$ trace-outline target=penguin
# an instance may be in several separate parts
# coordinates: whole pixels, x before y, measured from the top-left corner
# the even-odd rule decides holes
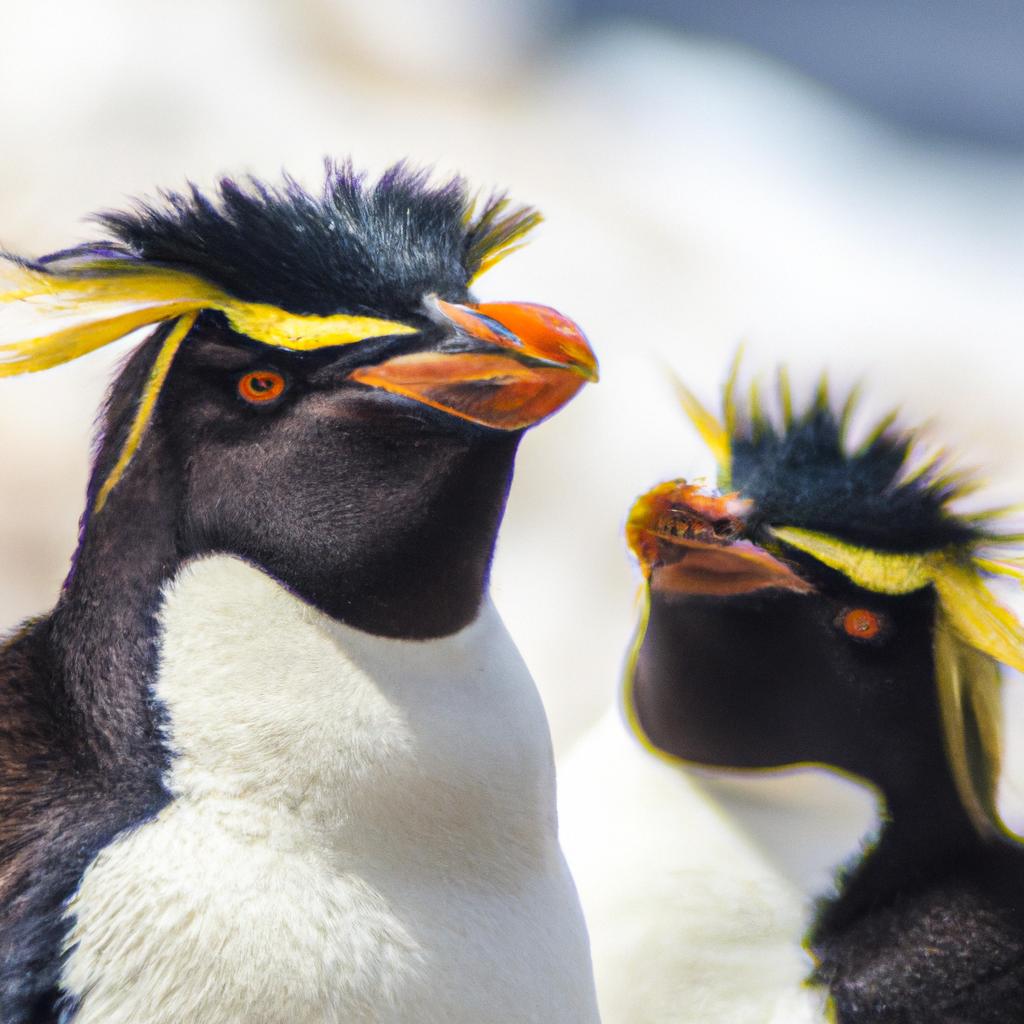
[[[0,376],[46,369],[149,326],[153,333],[128,356],[104,405],[78,545],[56,607],[19,627],[0,647],[0,1020],[5,1024],[481,1024],[592,1024],[598,1020],[585,924],[557,837],[553,758],[546,718],[531,677],[488,596],[488,572],[522,431],[557,411],[597,374],[597,362],[580,328],[550,307],[527,303],[478,303],[468,291],[475,278],[520,243],[539,215],[500,196],[474,203],[462,179],[433,185],[427,174],[400,164],[373,181],[346,165],[328,164],[323,191],[224,178],[211,193],[194,187],[98,217],[104,240],[31,261],[6,254],[0,267]]]
[[[995,792],[1000,771],[1000,666],[1024,669],[1024,629],[988,586],[994,577],[1022,580],[1020,552],[996,513],[958,511],[971,480],[944,461],[924,459],[921,436],[886,419],[856,448],[847,440],[855,396],[835,407],[824,380],[811,403],[796,413],[784,371],[775,414],[765,411],[756,391],[741,403],[734,369],[726,386],[722,423],[681,384],[680,396],[719,464],[718,486],[673,479],[641,497],[627,518],[627,541],[644,574],[644,611],[623,681],[622,716],[605,719],[570,757],[561,774],[563,838],[590,925],[602,1015],[607,1024],[834,1021],[841,1024],[1003,1024],[1024,1020],[1024,848],[999,817]]]

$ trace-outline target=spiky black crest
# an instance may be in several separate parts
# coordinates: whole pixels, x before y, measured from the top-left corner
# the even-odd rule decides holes
[[[241,184],[222,178],[212,198],[193,185],[185,193],[161,192],[162,204],[138,202],[132,211],[103,213],[95,219],[112,233],[114,240],[89,248],[98,251],[126,251],[135,257],[188,270],[205,278],[242,300],[267,303],[301,315],[357,314],[409,320],[420,312],[423,295],[431,292],[453,301],[465,300],[470,281],[508,250],[540,220],[531,208],[509,206],[504,196],[492,196],[476,214],[465,180],[456,177],[439,186],[429,185],[429,173],[397,164],[371,184],[349,164],[328,163],[322,193],[313,196],[287,175],[277,188],[251,178]]]
[[[849,450],[845,442],[846,426],[856,397],[852,393],[838,413],[831,403],[824,381],[807,409],[792,415],[788,387],[783,376],[780,385],[781,422],[776,422],[761,407],[755,390],[747,409],[733,411],[731,430],[731,486],[755,502],[755,522],[769,525],[798,527],[827,533],[855,544],[887,551],[922,551],[977,541],[988,535],[984,521],[956,516],[949,502],[969,488],[968,478],[948,471],[937,462],[914,471],[908,463],[916,446],[915,435],[894,429],[892,416],[883,420],[857,450]]]

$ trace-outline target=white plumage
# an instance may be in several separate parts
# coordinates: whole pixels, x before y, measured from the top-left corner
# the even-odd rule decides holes
[[[821,769],[733,774],[701,772],[664,762],[642,747],[613,710],[573,749],[559,768],[559,800],[562,842],[579,890],[590,931],[601,1013],[604,1024],[818,1024],[827,1020],[824,993],[804,984],[814,965],[800,944],[810,922],[814,897],[830,889],[833,870],[851,856],[876,825],[876,803],[869,789]]]
[[[161,617],[161,661],[156,694],[166,707],[168,744],[176,754],[168,783],[174,799],[156,819],[122,836],[94,860],[68,910],[74,916],[63,983],[82,1000],[76,1024],[486,1024],[594,1024],[597,1020],[587,940],[575,891],[557,842],[553,764],[547,722],[531,678],[494,608],[486,601],[476,621],[453,637],[425,642],[382,639],[339,624],[312,608],[253,566],[218,555],[187,565],[168,589]]]

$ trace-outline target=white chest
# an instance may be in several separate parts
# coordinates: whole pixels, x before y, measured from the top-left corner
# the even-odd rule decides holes
[[[76,1024],[180,1024],[307,1024],[516,1021],[596,1021],[585,930],[556,838],[553,768],[546,722],[532,681],[492,606],[486,604],[476,622],[452,638],[420,643],[380,639],[343,626],[310,608],[261,572],[233,558],[215,557],[193,564],[171,585],[162,614],[162,657],[156,693],[168,712],[167,740],[175,755],[168,785],[175,799],[155,820],[120,838],[95,859],[69,909],[75,916],[64,984],[84,998]]]
[[[611,713],[584,739],[561,766],[559,799],[563,845],[578,886],[590,932],[601,1013],[605,1024],[825,1024],[825,995],[803,984],[814,966],[800,943],[810,924],[814,897],[826,891],[835,869],[857,850],[860,838],[875,824],[875,802],[867,790],[825,772],[711,780],[656,759],[628,735],[616,712]]]

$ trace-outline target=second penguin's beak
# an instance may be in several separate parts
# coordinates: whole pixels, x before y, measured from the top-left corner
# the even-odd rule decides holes
[[[743,537],[752,503],[736,494],[710,494],[699,487],[680,480],[662,484],[637,500],[627,521],[627,539],[654,593],[720,596],[732,596],[776,588],[802,593],[812,592],[814,588],[790,567],[766,549]]]
[[[509,431],[525,429],[554,413],[576,395],[585,382],[598,380],[597,361],[581,329],[573,322],[548,306],[512,302],[471,305],[452,304],[435,296],[426,300],[430,317],[450,329],[454,346],[396,356],[379,364],[359,368],[350,375],[356,381],[399,394],[480,425]]]

